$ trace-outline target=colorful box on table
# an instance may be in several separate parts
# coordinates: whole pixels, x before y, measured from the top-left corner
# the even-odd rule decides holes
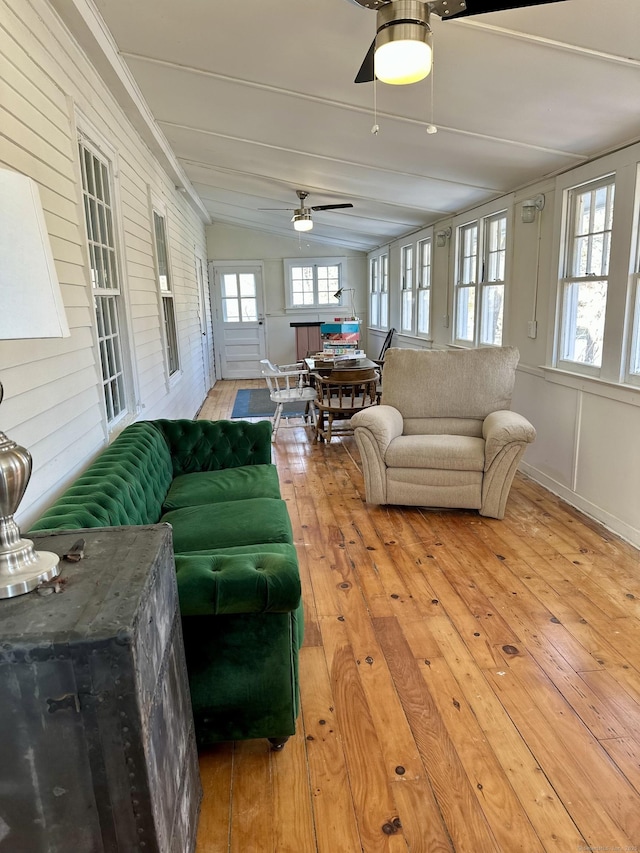
[[[336,322],[332,323],[322,323],[320,327],[321,335],[330,334],[359,333],[360,326],[359,322]]]
[[[322,340],[325,342],[353,343],[357,343],[360,339],[360,334],[356,331],[351,333],[330,333],[322,335]]]

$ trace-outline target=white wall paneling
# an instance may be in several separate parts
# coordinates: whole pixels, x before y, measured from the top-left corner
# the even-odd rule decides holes
[[[127,293],[130,371],[136,380],[129,419],[161,417],[192,417],[201,405],[205,391],[194,255],[206,256],[205,230],[206,213],[176,189],[176,178],[183,174],[177,163],[169,175],[171,152],[160,160],[140,133],[149,116],[139,116],[134,127],[131,100],[124,111],[120,93],[111,90],[46,0],[0,0],[0,123],[0,165],[29,175],[38,183],[72,336],[61,340],[0,342],[0,371],[6,394],[0,412],[3,431],[32,451],[35,469],[18,517],[24,529],[109,440],[103,415],[99,360],[93,332],[95,321],[86,250],[77,154],[76,118],[83,116],[82,129],[96,144],[117,152],[115,177],[124,287]],[[148,199],[149,186],[166,207],[181,359],[180,376],[167,388],[163,374],[160,319],[155,280]],[[118,63],[118,56],[105,56],[100,72]]]

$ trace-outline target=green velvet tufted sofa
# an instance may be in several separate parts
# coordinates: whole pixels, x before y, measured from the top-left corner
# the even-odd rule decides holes
[[[198,742],[201,747],[219,741],[267,737],[277,749],[294,733],[298,709],[298,651],[302,641],[303,619],[298,564],[287,507],[281,498],[277,470],[271,462],[271,422],[159,420],[138,422],[127,427],[32,527],[32,532],[167,522],[172,525],[176,568],[186,656]]]

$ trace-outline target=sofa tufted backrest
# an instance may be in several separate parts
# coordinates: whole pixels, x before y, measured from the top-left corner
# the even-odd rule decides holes
[[[101,453],[89,467],[55,502],[32,527],[31,531],[86,528],[156,523],[161,515],[161,507],[173,478],[173,467],[168,445],[161,431],[151,422],[142,421],[129,426]]]
[[[169,420],[160,420],[152,421],[165,439],[172,459],[174,476],[201,471],[211,471],[243,465],[266,464],[271,463],[271,421],[252,422],[223,420],[217,421]]]
[[[443,419],[469,419],[480,422],[493,411],[510,409],[519,351],[514,347],[443,351],[408,349],[389,349],[386,354],[383,373],[382,404],[390,405],[399,410],[405,420],[426,418]]]
[[[199,471],[209,471],[241,465],[266,464],[271,462],[271,422],[161,420],[141,421],[128,426],[95,460],[89,467],[55,502],[32,527],[32,531],[147,524],[159,522],[163,503],[174,476]]]

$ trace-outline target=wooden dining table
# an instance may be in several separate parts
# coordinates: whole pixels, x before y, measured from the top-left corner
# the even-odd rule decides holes
[[[338,371],[342,369],[351,371],[358,370],[365,370],[380,367],[377,363],[365,356],[357,359],[341,360],[334,361],[309,357],[304,359],[305,365],[311,374],[316,373],[322,376],[328,375],[334,370]]]

